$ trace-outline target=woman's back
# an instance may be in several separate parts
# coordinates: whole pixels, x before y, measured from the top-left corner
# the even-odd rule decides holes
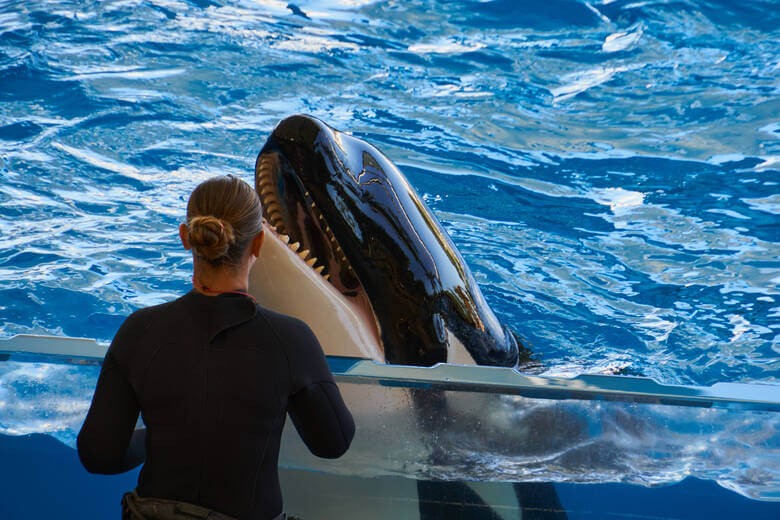
[[[283,511],[277,471],[278,450],[286,413],[290,413],[303,440],[317,456],[338,457],[348,449],[355,427],[334,383],[321,349],[309,328],[298,320],[262,309],[246,296],[235,294],[208,296],[192,291],[174,302],[137,311],[127,319],[115,338],[108,353],[91,408],[79,438],[79,452],[86,468],[106,473],[119,471],[127,445],[105,435],[105,429],[117,424],[134,424],[140,407],[147,428],[146,463],[139,477],[138,494],[142,497],[161,497],[201,505],[241,519],[272,518]],[[114,466],[104,464],[110,452]]]
[[[137,494],[127,493],[123,501],[124,518],[144,519],[143,507],[174,508],[195,504],[240,519],[272,519],[283,512],[277,465],[282,430],[287,412],[310,450],[320,457],[338,457],[346,451],[354,434],[354,423],[336,386],[320,346],[310,329],[302,321],[263,309],[247,294],[249,271],[259,256],[264,236],[260,198],[248,184],[231,175],[209,179],[196,187],[188,200],[186,221],[178,227],[183,247],[193,252],[193,290],[175,301],[137,311],[123,323],[106,354],[94,397],[77,442],[79,455],[86,470],[97,473],[119,473],[146,462],[139,476]],[[141,411],[147,430],[133,431]]]

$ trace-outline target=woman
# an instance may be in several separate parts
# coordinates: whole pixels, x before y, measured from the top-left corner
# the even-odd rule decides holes
[[[258,257],[263,241],[262,214],[258,196],[249,185],[233,176],[208,179],[192,191],[187,208],[187,222],[179,227],[182,245],[193,252],[193,290],[174,301],[136,311],[125,320],[108,349],[88,415],[76,441],[81,462],[89,472],[111,474],[129,470],[145,460],[135,492],[124,495],[123,518],[283,519],[277,462],[282,430],[287,412],[305,443],[316,456],[337,458],[347,450],[354,434],[354,423],[335,384],[318,341],[308,327],[299,320],[264,309],[247,293],[249,272]],[[140,411],[147,429],[133,432]]]

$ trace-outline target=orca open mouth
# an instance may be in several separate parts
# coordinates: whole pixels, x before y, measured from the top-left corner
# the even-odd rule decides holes
[[[264,218],[281,241],[316,273],[321,276],[346,297],[360,299],[365,296],[365,291],[347,257],[309,190],[294,173],[291,168],[285,168],[284,160],[278,153],[272,152],[260,156],[256,170],[256,188],[261,200]]]
[[[309,116],[292,116],[279,123],[260,152],[255,167],[255,188],[261,199],[266,226],[273,235],[274,253],[286,262],[289,269],[283,272],[266,261],[263,287],[269,294],[268,301],[295,299],[277,307],[278,311],[321,321],[323,334],[328,325],[324,310],[316,309],[314,301],[349,316],[339,334],[356,337],[351,331],[357,326],[360,338],[377,337],[369,349],[371,357],[381,351],[385,362],[427,366],[446,361],[511,366],[518,360],[518,347],[512,335],[506,332],[488,306],[461,255],[440,224],[395,165],[375,147],[351,135],[342,133]],[[366,354],[359,340],[354,341],[354,350]],[[283,291],[297,291],[293,296]]]
[[[294,272],[275,275],[287,285],[287,290],[295,293],[288,296],[296,301],[274,309],[301,318],[313,328],[320,340],[329,352],[349,356],[368,357],[380,362],[386,362],[386,353],[381,337],[381,328],[368,294],[315,199],[316,194],[324,192],[326,183],[310,182],[308,187],[280,152],[267,150],[259,155],[255,170],[255,186],[262,203],[266,231],[273,234],[277,252],[283,247],[290,253],[282,255],[288,263],[298,265]],[[279,302],[279,292],[271,300]],[[267,240],[266,253],[271,244]]]

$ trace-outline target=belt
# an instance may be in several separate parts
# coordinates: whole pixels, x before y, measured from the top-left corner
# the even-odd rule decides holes
[[[198,505],[174,500],[145,497],[140,497],[134,489],[133,491],[124,494],[122,501],[122,520],[237,520],[229,516]],[[286,515],[282,513],[272,520],[285,520]]]

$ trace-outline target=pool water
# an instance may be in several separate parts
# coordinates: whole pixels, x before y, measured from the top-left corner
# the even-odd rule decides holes
[[[125,317],[135,309],[173,299],[190,288],[190,257],[179,246],[176,232],[191,188],[213,175],[232,173],[252,183],[254,159],[277,121],[294,113],[308,113],[376,145],[403,171],[452,236],[500,320],[526,340],[541,361],[543,375],[599,373],[654,377],[661,382],[704,385],[727,381],[777,383],[780,376],[780,14],[773,0],[587,1],[411,1],[315,0],[310,2],[177,0],[54,1],[0,0],[0,339],[24,332],[110,339]],[[51,433],[69,444],[87,405],[94,373],[73,367],[7,364],[0,371],[0,434]],[[40,409],[13,408],[15,402],[59,389],[66,394]],[[765,453],[778,454],[777,429],[763,440]]]
[[[5,2],[0,5],[0,321],[1,333],[40,332],[110,339],[124,317],[135,308],[171,299],[189,288],[188,257],[178,244],[174,226],[182,219],[186,197],[197,183],[215,174],[232,173],[252,182],[254,158],[276,122],[293,113],[306,112],[374,143],[399,165],[454,238],[499,317],[532,345],[550,375],[600,372],[650,376],[666,382],[709,384],[719,381],[776,381],[780,373],[780,262],[779,112],[780,15],[770,2],[416,2],[318,1],[287,8],[285,2],[122,1],[96,2]]]

